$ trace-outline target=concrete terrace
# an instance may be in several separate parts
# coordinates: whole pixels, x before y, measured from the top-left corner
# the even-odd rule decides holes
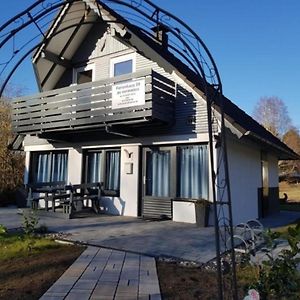
[[[90,215],[87,217],[76,218],[71,220],[54,217],[50,215],[41,215],[39,222],[40,225],[45,224],[50,231],[59,232],[63,232],[66,236],[68,240],[86,243],[90,245],[141,254],[157,257],[161,256],[178,258],[182,260],[188,260],[203,263],[207,262],[215,257],[215,240],[213,227],[203,228],[199,228],[193,224],[181,223],[170,221],[147,221],[132,217],[97,215]],[[9,228],[16,228],[22,226],[22,217],[16,208],[0,208],[0,223]],[[261,220],[264,225],[271,228],[281,226],[300,218],[300,212],[284,212]]]
[[[181,223],[170,221],[147,221],[132,217],[97,215],[92,214],[87,217],[76,218],[72,219],[65,219],[43,215],[39,216],[39,225],[45,224],[49,231],[58,232],[63,232],[68,240],[86,243],[90,245],[126,251],[134,253],[144,254],[157,257],[162,256],[171,257],[203,263],[207,262],[215,257],[215,248],[214,227],[200,228],[193,224]],[[3,224],[9,228],[16,228],[22,226],[22,215],[18,214],[16,209],[0,209],[0,224]]]

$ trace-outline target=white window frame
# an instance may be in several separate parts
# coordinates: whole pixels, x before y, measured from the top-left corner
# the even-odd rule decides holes
[[[111,58],[110,61],[110,77],[114,77],[114,65],[117,63],[123,62],[125,61],[132,60],[132,73],[136,72],[136,52],[132,53],[115,57]]]
[[[95,65],[93,64],[87,64],[87,65],[79,67],[73,69],[73,84],[77,84],[77,79],[78,79],[77,77],[78,73],[85,71],[93,70],[92,71],[92,81],[95,81]]]

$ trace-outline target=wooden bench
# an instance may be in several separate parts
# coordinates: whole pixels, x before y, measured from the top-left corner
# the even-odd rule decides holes
[[[55,210],[55,204],[52,200],[50,196],[54,192],[58,193],[58,191],[63,191],[65,188],[65,183],[63,182],[49,182],[45,183],[27,184],[26,189],[27,187],[27,203],[31,205],[29,206],[33,209],[38,209],[40,199],[45,201],[45,210],[48,210],[48,201],[52,201],[52,210]]]
[[[34,184],[27,185],[28,191],[28,195],[27,200],[31,205],[31,209],[38,209],[38,205],[40,200],[45,200],[45,211],[49,210],[48,202],[52,202],[52,211],[55,212],[57,202],[61,207],[62,205],[63,213],[67,218],[72,218],[75,212],[80,210],[78,206],[84,207],[84,201],[91,201],[91,207],[96,213],[100,213],[100,200],[102,193],[102,183],[89,183],[70,185],[66,185],[61,182],[50,182],[46,183],[42,183]]]
[[[102,183],[83,183],[85,184],[66,185],[65,189],[67,193],[68,197],[65,197],[65,194],[61,195],[56,195],[52,196],[56,199],[59,199],[61,204],[63,208],[63,212],[68,218],[72,218],[75,212],[80,210],[79,207],[80,203],[82,209],[84,206],[84,201],[91,201],[91,207],[97,214],[100,213],[100,201],[102,193]]]

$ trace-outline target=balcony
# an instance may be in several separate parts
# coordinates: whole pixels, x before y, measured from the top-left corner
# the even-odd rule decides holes
[[[42,135],[49,134],[85,131],[104,129],[108,126],[121,125],[122,128],[127,128],[151,125],[156,124],[163,126],[173,124],[174,118],[175,83],[161,75],[149,69],[129,74],[123,75],[104,80],[81,84],[76,85],[40,93],[36,95],[15,99],[13,102],[13,129],[16,133],[21,134]]]

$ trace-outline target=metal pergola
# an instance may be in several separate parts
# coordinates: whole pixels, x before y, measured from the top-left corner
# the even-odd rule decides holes
[[[218,280],[218,291],[219,299],[223,299],[225,287],[224,282],[223,253],[227,251],[230,253],[231,294],[233,299],[237,299],[235,256],[233,244],[233,228],[230,185],[228,169],[228,159],[227,154],[223,96],[221,79],[215,62],[206,45],[195,31],[179,18],[148,0],[38,0],[8,21],[0,27],[0,76],[3,80],[0,89],[0,96],[2,96],[5,88],[24,61],[29,58],[32,53],[42,45],[48,43],[55,35],[59,35],[62,31],[51,34],[44,34],[54,15],[66,6],[76,2],[86,2],[86,7],[91,6],[98,10],[99,18],[101,18],[101,9],[111,10],[119,15],[118,23],[122,23],[126,27],[141,31],[144,35],[153,37],[153,28],[162,29],[168,37],[168,51],[185,63],[194,74],[199,82],[199,86],[203,86],[203,91],[207,106],[208,125],[210,156],[211,177],[212,187],[211,185],[214,214],[215,234]],[[218,113],[218,132],[213,128],[217,117]],[[218,151],[218,157],[215,156],[214,146]],[[215,106],[219,107],[218,112],[214,108]],[[231,241],[229,246],[227,240]],[[113,21],[105,21],[111,23]]]

